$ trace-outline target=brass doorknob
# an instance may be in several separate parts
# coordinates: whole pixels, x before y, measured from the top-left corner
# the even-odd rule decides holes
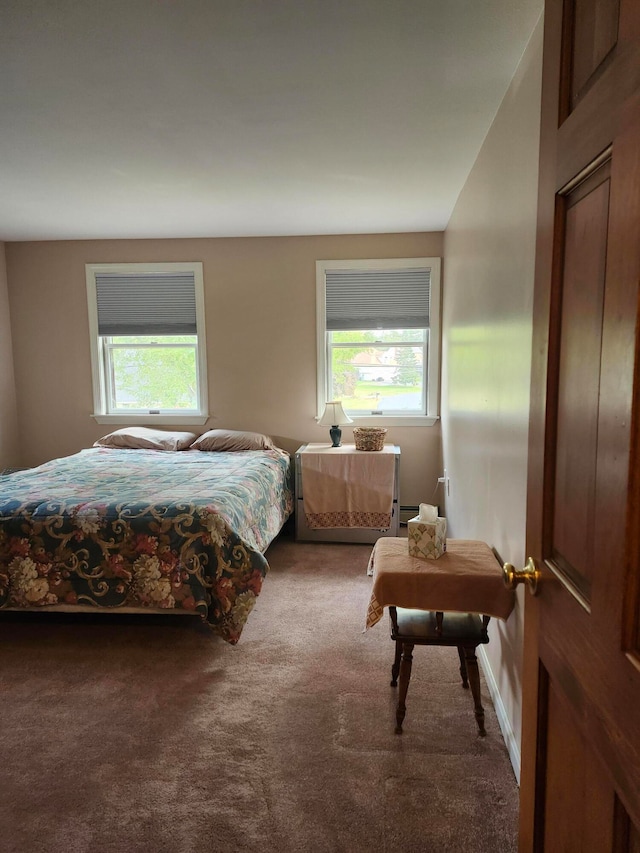
[[[540,577],[540,573],[536,566],[534,559],[529,556],[526,566],[520,570],[515,569],[513,565],[507,562],[503,566],[503,578],[505,585],[508,589],[514,589],[520,583],[526,583],[531,594],[535,595],[537,591],[538,581]]]

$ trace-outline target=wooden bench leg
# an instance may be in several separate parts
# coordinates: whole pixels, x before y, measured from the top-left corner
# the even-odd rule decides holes
[[[406,712],[406,697],[411,676],[412,662],[413,643],[404,642],[402,645],[402,657],[400,665],[400,675],[398,701],[396,713],[396,723],[395,734],[402,734],[402,725]]]
[[[395,641],[395,655],[394,662],[392,668],[392,675],[391,679],[390,686],[394,687],[397,686],[397,682],[400,669],[400,664],[402,652],[402,643],[399,641]]]
[[[464,649],[465,662],[470,686],[474,701],[475,711],[475,715],[480,735],[485,737],[486,733],[484,723],[485,716],[483,707],[481,703],[481,696],[479,672],[477,660],[474,646],[465,646]]]
[[[462,685],[464,689],[468,689],[469,685],[468,680],[467,670],[465,658],[464,648],[462,646],[458,646],[457,649],[459,657],[460,663],[460,669],[459,669],[462,681]]]

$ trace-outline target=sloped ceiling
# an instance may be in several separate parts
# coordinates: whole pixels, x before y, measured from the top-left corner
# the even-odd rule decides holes
[[[443,229],[541,12],[541,0],[129,0],[4,0],[0,6],[0,240],[372,233]]]

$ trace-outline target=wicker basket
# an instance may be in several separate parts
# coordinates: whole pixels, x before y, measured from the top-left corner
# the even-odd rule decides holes
[[[384,444],[385,436],[387,432],[387,428],[377,427],[354,427],[353,432],[355,444],[357,450],[372,451],[382,451]]]

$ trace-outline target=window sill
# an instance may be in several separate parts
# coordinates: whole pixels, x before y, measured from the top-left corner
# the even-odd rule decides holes
[[[129,415],[121,414],[94,414],[90,415],[97,423],[102,424],[142,425],[147,426],[178,425],[204,425],[209,418],[209,415],[180,415],[160,414],[156,415],[150,414],[133,414]]]
[[[405,427],[429,427],[433,426],[439,421],[439,417],[435,416],[408,416],[392,415],[358,416],[350,415],[353,421],[353,426]]]

